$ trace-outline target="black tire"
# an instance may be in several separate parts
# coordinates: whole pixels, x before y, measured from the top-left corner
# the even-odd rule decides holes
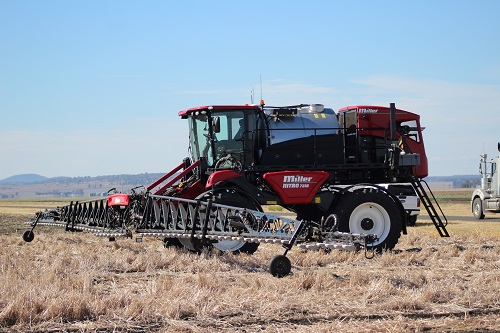
[[[32,231],[28,230],[23,233],[23,239],[25,242],[29,242],[33,241],[34,237],[34,233]]]
[[[173,247],[176,248],[181,248],[184,246],[180,243],[179,239],[175,238],[165,238],[163,239],[164,247],[167,248]]]
[[[484,219],[485,216],[483,210],[482,204],[482,200],[478,197],[477,197],[473,200],[472,211],[473,215],[475,219],[480,220],[480,219]]]
[[[416,225],[417,217],[419,216],[415,215],[411,215],[413,216],[407,216],[407,226],[414,226]]]
[[[277,255],[271,260],[269,265],[270,273],[275,277],[281,278],[286,276],[290,274],[291,270],[291,263],[289,259],[285,256],[283,255]]]
[[[402,228],[402,221],[405,213],[389,195],[375,188],[366,188],[364,189],[344,193],[341,198],[335,206],[333,213],[337,214],[339,221],[339,231],[355,233],[376,234],[379,239],[372,244],[367,244],[369,248],[373,247],[380,251],[393,249],[398,242]]]
[[[262,211],[261,206],[256,202],[245,195],[237,189],[223,189],[215,192],[211,191],[205,192],[196,198],[204,201],[210,199],[215,203],[231,206],[245,208],[253,210]],[[224,252],[231,252],[235,254],[240,253],[253,254],[259,248],[259,243],[240,242],[234,241],[221,241],[223,242],[214,243],[213,246],[218,249]],[[223,243],[227,244],[231,242],[235,246],[222,246]]]

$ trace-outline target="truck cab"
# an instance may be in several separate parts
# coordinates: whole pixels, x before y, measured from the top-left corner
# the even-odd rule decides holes
[[[479,172],[481,175],[481,179],[480,188],[475,189],[472,194],[471,201],[471,208],[473,215],[476,219],[484,219],[486,212],[495,213],[500,213],[500,175],[497,168],[500,161],[500,156],[487,161],[487,154],[480,154],[481,159],[479,166]],[[500,141],[498,144],[498,150],[500,153]]]

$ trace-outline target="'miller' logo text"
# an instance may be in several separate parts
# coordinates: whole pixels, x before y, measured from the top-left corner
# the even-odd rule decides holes
[[[313,177],[306,177],[298,175],[294,176],[284,176],[283,181],[283,188],[309,188],[310,184],[311,184],[315,183],[311,181]]]

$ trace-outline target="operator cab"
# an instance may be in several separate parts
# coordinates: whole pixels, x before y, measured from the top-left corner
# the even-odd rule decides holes
[[[206,106],[193,108],[179,112],[179,116],[184,119],[188,119],[189,123],[189,129],[190,151],[193,162],[204,157],[209,168],[223,169],[227,168],[241,170],[242,166],[247,166],[253,163],[253,138],[256,126],[256,114],[260,111],[260,106],[250,105],[252,106]]]

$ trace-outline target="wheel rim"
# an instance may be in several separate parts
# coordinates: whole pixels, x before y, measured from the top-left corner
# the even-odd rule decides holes
[[[196,249],[192,242],[191,242],[189,238],[178,238],[179,241],[182,245],[185,248],[191,251],[196,251]]]
[[[474,214],[477,216],[479,216],[481,210],[479,201],[476,199],[475,198],[474,210]]]
[[[278,276],[284,276],[288,275],[289,272],[287,263],[281,261],[277,263],[275,269]]]
[[[247,243],[243,241],[231,240],[223,240],[212,244],[212,246],[216,248],[221,251],[228,251],[232,252],[240,250],[240,249]],[[196,251],[196,250],[192,242],[187,238],[178,238],[179,242],[187,249],[192,251]]]
[[[261,210],[255,204],[248,200],[244,200],[242,201],[241,197],[238,197],[237,192],[233,192],[230,196],[215,202],[217,203],[224,204],[230,206],[240,207],[249,209],[254,210]],[[223,252],[237,252],[245,246],[248,242],[236,240],[220,240],[213,243],[212,246]],[[203,194],[197,197],[200,198],[204,198],[206,194]],[[238,198],[240,199],[238,202]],[[188,239],[189,245],[190,243]]]
[[[221,251],[230,251],[232,252],[237,251],[243,247],[246,243],[247,242],[235,240],[222,240],[224,241],[219,241],[215,243],[213,243],[213,246]]]
[[[349,228],[352,233],[376,234],[379,239],[371,245],[375,246],[383,242],[390,232],[391,226],[391,221],[388,213],[381,205],[371,202],[363,203],[358,206],[352,211],[349,221]]]

